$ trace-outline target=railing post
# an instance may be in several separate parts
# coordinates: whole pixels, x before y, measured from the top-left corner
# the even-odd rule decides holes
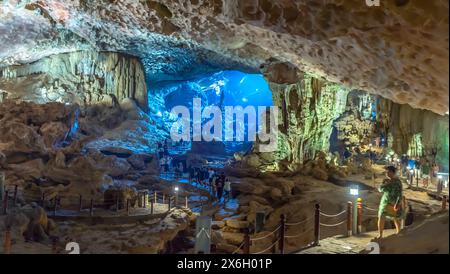
[[[6,215],[8,210],[8,190],[5,190],[5,192],[3,202],[3,214]]]
[[[189,197],[185,196],[185,208],[188,208],[188,198]]]
[[[10,254],[11,250],[11,235],[10,226],[8,226],[5,231],[4,240],[4,254]]]
[[[443,195],[442,200],[442,209],[444,212],[447,208],[447,203],[448,199],[446,195]]]
[[[157,193],[158,192],[154,191],[154,202],[156,205],[157,201]]]
[[[94,201],[91,197],[90,204],[90,216],[93,216],[94,212]]]
[[[129,216],[130,210],[130,199],[127,199],[126,206],[127,215]]]
[[[17,201],[18,187],[17,183],[14,188],[13,204],[15,206]]]
[[[147,200],[148,193],[146,190],[143,194],[143,208],[146,208]]]
[[[45,196],[45,194],[43,191],[41,198],[41,205],[44,209]]]
[[[53,237],[52,242],[52,254],[58,254],[58,247],[57,249],[59,239],[57,237]]]
[[[357,198],[357,234],[361,234],[362,232],[362,200],[361,198]]]
[[[82,210],[82,196],[80,193],[79,198],[79,212],[83,211]]]
[[[117,194],[116,199],[116,212],[120,211],[119,210],[119,197]]]
[[[285,216],[286,215],[282,214],[280,216],[280,225],[279,240],[278,238],[279,244],[279,248],[280,254],[284,254],[285,235]]]
[[[347,237],[350,237],[352,234],[352,209],[353,205],[352,202],[349,201],[347,204]]]
[[[243,249],[243,254],[250,254],[250,240],[249,229],[247,228],[246,227],[244,236],[243,240],[244,242]]]
[[[168,199],[168,209],[170,212],[171,208],[171,197],[169,194]]]
[[[319,245],[320,237],[320,204],[316,204],[315,207],[315,214],[314,231],[314,245],[317,246]]]
[[[58,203],[58,196],[55,196],[54,200],[53,211],[53,216],[56,216],[57,207]]]
[[[165,204],[165,194],[163,194],[162,197],[162,204]]]
[[[154,202],[152,201],[150,202],[151,208],[151,215],[155,214],[154,213]]]

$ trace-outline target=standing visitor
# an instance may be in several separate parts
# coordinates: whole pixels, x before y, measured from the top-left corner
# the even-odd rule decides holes
[[[388,166],[385,168],[387,177],[383,182],[379,188],[379,191],[383,194],[380,203],[378,214],[378,227],[379,233],[378,237],[380,240],[383,236],[384,227],[386,218],[394,221],[397,233],[400,233],[401,227],[401,219],[403,216],[404,207],[403,209],[403,195],[402,184],[401,180],[397,177],[396,172],[396,168],[393,166]]]
[[[159,141],[157,145],[158,147],[158,155],[159,159],[163,158],[164,156],[164,151],[163,146]]]
[[[164,172],[165,168],[165,157],[161,157],[160,160],[160,172]]]
[[[219,178],[215,175],[214,174],[211,185],[212,196],[215,198],[216,198],[217,192],[217,178]]]
[[[231,183],[228,178],[225,180],[224,187],[224,193],[225,191],[224,200],[225,202],[230,200],[231,194]]]
[[[165,171],[168,172],[170,171],[170,165],[172,160],[171,157],[167,157],[169,156],[163,158],[167,159],[165,161]]]
[[[225,179],[225,178],[224,174],[221,174],[221,175],[216,182],[217,193],[217,197],[220,204],[220,202],[223,194],[223,190]]]

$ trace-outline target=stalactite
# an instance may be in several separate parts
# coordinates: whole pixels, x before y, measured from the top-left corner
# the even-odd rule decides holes
[[[11,98],[43,103],[48,101],[71,102],[75,99],[81,104],[112,103],[110,95],[114,95],[117,99],[131,98],[135,100],[142,109],[147,110],[147,92],[144,69],[138,58],[118,53],[106,52],[80,51],[76,52],[54,55],[29,64],[18,66],[7,67],[0,70],[0,85],[9,92]],[[72,99],[71,93],[77,95]],[[23,81],[28,78],[33,81]]]
[[[433,151],[437,150],[436,161],[446,170],[448,170],[449,129],[449,119],[448,115],[442,116],[429,111],[411,108],[409,105],[402,105],[393,103],[385,99],[380,98],[378,120],[377,122],[385,127],[387,133],[392,135],[392,143],[388,145],[398,154],[407,154],[405,153],[422,154],[432,158]]]

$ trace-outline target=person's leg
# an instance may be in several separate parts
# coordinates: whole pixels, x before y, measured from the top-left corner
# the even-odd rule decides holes
[[[378,231],[379,233],[378,238],[382,239],[381,238],[383,237],[383,233],[385,224],[385,218],[381,216],[380,216],[378,220]]]
[[[401,220],[396,218],[395,217],[394,222],[396,229],[396,233],[399,234],[401,230]]]

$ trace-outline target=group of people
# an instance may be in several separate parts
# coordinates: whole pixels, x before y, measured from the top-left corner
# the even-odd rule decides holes
[[[215,171],[215,170],[211,168],[201,167],[192,167],[194,168],[189,168],[189,172],[190,180],[194,185],[196,184],[200,186],[207,187],[211,190],[214,197],[220,202],[224,197],[224,202],[229,201],[231,197],[231,183],[229,179],[225,175],[223,172],[219,173]]]
[[[157,143],[158,159],[159,157],[160,167],[162,172],[169,172],[169,170],[171,163],[172,159],[169,154],[168,147],[168,143],[166,139],[163,144],[159,142]]]

